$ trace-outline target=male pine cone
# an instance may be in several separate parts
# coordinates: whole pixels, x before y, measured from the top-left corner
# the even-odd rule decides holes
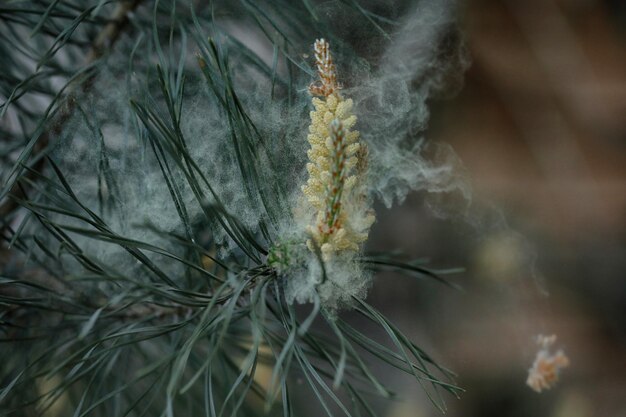
[[[358,251],[361,244],[367,240],[369,229],[375,218],[369,204],[365,188],[367,150],[365,145],[359,141],[359,132],[353,129],[357,119],[352,113],[353,103],[351,99],[344,99],[339,92],[340,87],[337,83],[335,69],[328,43],[323,39],[315,41],[315,55],[319,81],[308,88],[313,96],[312,101],[315,110],[310,113],[311,121],[308,138],[311,147],[307,153],[310,162],[306,165],[309,176],[307,183],[302,188],[308,202],[316,212],[314,224],[308,226],[307,230],[311,237],[307,244],[311,250],[319,247],[325,260],[329,260],[334,253],[342,251]]]

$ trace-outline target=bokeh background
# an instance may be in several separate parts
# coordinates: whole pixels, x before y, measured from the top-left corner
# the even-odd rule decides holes
[[[464,287],[461,292],[388,274],[378,279],[369,298],[445,364],[459,373],[459,384],[468,390],[460,400],[449,399],[449,417],[531,416],[570,417],[626,416],[626,1],[552,0],[499,1],[469,0],[462,7],[461,21],[472,63],[459,96],[433,102],[428,139],[450,145],[461,159],[472,187],[471,201],[431,202],[432,195],[412,194],[404,204],[388,211],[381,209],[372,240],[379,246],[427,256],[436,267],[464,266],[467,270],[451,279]],[[572,361],[555,388],[537,395],[524,384],[537,348],[532,338],[538,334],[557,334],[557,348],[562,348]],[[396,384],[407,401],[390,406],[389,417],[438,416],[415,384]]]

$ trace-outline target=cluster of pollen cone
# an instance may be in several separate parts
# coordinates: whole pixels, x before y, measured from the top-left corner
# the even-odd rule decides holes
[[[319,80],[308,88],[313,97],[312,102],[315,110],[310,113],[311,123],[309,128],[308,141],[311,146],[307,153],[309,161],[307,168],[309,175],[307,183],[302,189],[308,203],[314,210],[316,214],[312,224],[307,229],[310,237],[307,244],[312,251],[318,247],[326,261],[336,253],[344,251],[357,251],[368,236],[369,229],[375,219],[368,200],[364,182],[366,177],[367,161],[367,149],[365,144],[359,142],[359,132],[353,129],[357,119],[352,113],[353,102],[340,94],[335,69],[328,43],[322,38],[314,43],[316,64]]]

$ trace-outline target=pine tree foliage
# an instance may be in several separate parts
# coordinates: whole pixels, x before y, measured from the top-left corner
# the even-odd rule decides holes
[[[319,250],[310,251],[294,231],[293,201],[305,179],[306,125],[311,102],[306,88],[315,75],[311,46],[317,37],[329,38],[343,64],[343,89],[359,93],[350,75],[369,67],[363,55],[376,56],[401,24],[396,18],[413,6],[404,3],[379,5],[353,0],[320,3],[309,0],[192,1],[188,0],[36,0],[3,2],[0,6],[0,135],[2,258],[0,285],[0,415],[147,416],[220,416],[303,415],[298,399],[310,394],[326,415],[378,415],[375,397],[390,398],[394,395],[370,366],[382,364],[415,377],[438,408],[444,409],[442,393],[460,394],[450,371],[438,364],[359,293],[349,294],[341,304],[329,305],[312,290],[302,306],[294,300],[292,266],[320,276],[316,286],[332,280]],[[439,272],[392,254],[360,252],[349,262],[365,275],[388,270],[447,283]],[[351,309],[381,330],[384,338],[374,338],[343,318],[340,309]],[[315,272],[301,256],[314,258]],[[456,44],[445,32],[440,42]],[[357,37],[368,33],[366,45]],[[352,24],[361,28],[350,35]]]

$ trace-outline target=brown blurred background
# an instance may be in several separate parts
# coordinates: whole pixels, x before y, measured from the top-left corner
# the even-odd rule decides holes
[[[462,212],[452,212],[443,218],[427,208],[429,196],[414,194],[406,203],[389,211],[381,210],[372,241],[385,248],[399,248],[409,253],[429,256],[435,267],[466,266],[466,272],[452,278],[465,289],[461,292],[392,275],[380,277],[371,294],[372,302],[400,323],[403,330],[459,374],[459,382],[467,391],[460,400],[448,399],[450,417],[529,416],[572,417],[626,416],[626,2],[619,0],[518,0],[500,1],[470,0],[465,4],[462,22],[472,60],[461,94],[447,101],[434,103],[429,138],[452,146],[465,166],[473,188],[471,204]],[[533,336],[554,333],[571,362],[555,388],[537,395],[524,384],[536,351]],[[394,417],[439,415],[415,385],[396,381],[407,403],[391,405],[388,415]]]

